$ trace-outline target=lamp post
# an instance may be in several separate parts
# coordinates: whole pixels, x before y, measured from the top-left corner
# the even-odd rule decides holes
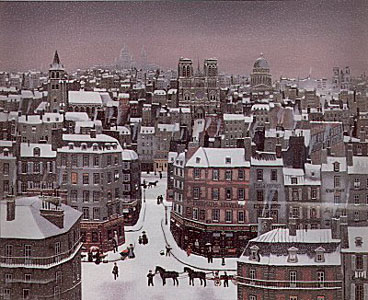
[[[164,205],[165,209],[165,225],[168,225],[167,211],[167,207],[168,206]]]
[[[225,256],[224,258],[225,252],[225,232],[223,231],[221,232],[221,236],[222,242],[221,240],[222,245],[221,249],[222,251],[221,250],[222,254],[222,261],[221,265],[224,266],[225,266]]]

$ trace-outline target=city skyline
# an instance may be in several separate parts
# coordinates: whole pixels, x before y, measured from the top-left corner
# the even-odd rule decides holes
[[[157,64],[166,69],[175,69],[180,56],[192,58],[194,62],[215,56],[219,61],[219,72],[238,74],[249,74],[257,57],[263,52],[270,65],[271,72],[274,79],[281,75],[293,77],[306,77],[312,69],[312,77],[330,77],[334,66],[350,66],[354,75],[358,75],[366,71],[368,64],[368,48],[366,28],[367,5],[364,1],[342,2],[300,2],[231,2],[190,2],[178,3],[148,2],[119,2],[97,3],[93,2],[43,3],[39,2],[1,3],[0,37],[4,42],[0,47],[0,69],[4,71],[39,69],[46,70],[50,62],[50,54],[57,49],[68,71],[98,65],[111,65],[124,45],[138,62],[142,45],[146,50],[149,62]]]

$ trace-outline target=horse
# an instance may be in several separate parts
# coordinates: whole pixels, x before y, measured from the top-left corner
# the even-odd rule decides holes
[[[204,287],[206,287],[206,273],[204,272],[199,271],[195,271],[188,267],[184,267],[184,272],[187,272],[189,277],[189,284],[194,286],[194,278],[199,278],[200,280],[200,284],[202,285],[204,281]]]
[[[148,187],[152,187],[155,186],[155,188],[158,182],[158,180],[157,180],[153,182],[149,182]]]
[[[175,283],[178,287],[179,283],[178,279],[179,273],[175,271],[167,271],[163,268],[159,266],[156,266],[155,273],[160,273],[161,279],[162,277],[163,285],[167,284],[166,283],[166,278],[172,278],[173,280],[174,285],[175,287]]]

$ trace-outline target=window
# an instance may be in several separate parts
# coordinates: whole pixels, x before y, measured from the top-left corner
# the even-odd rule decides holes
[[[12,279],[12,274],[8,273],[10,274],[5,274],[5,283],[11,283]]]
[[[115,170],[114,173],[114,180],[115,182],[119,180],[119,170]]]
[[[226,210],[225,213],[225,220],[227,223],[231,223],[233,218],[233,211],[231,210]]]
[[[355,205],[359,205],[360,201],[360,199],[359,195],[354,195],[354,203]]]
[[[340,170],[340,164],[337,162],[336,162],[332,165],[334,165],[334,170],[335,172],[339,172]]]
[[[319,285],[319,287],[323,287],[324,285],[325,278],[325,274],[324,271],[318,271],[317,274],[318,281]]]
[[[212,191],[212,199],[214,200],[218,200],[219,198],[219,189],[217,188],[213,188]]]
[[[354,211],[354,221],[359,221],[360,220],[359,211]]]
[[[25,274],[24,279],[25,282],[30,282],[31,280],[31,274]]]
[[[355,178],[354,181],[354,188],[359,188],[360,186],[360,179],[359,178]]]
[[[99,220],[100,218],[100,208],[98,207],[94,207],[93,210],[93,219],[95,220]]]
[[[293,188],[292,191],[292,200],[295,201],[299,201],[299,192],[297,188]]]
[[[261,169],[257,169],[256,171],[256,175],[257,181],[263,181],[263,170]]]
[[[334,176],[334,186],[335,188],[340,187],[340,176]]]
[[[199,216],[200,220],[205,220],[205,210],[200,210],[200,215]]]
[[[356,237],[355,239],[355,243],[356,247],[361,247],[363,243],[363,241],[361,237]]]
[[[113,173],[109,172],[107,174],[107,182],[108,184],[112,182],[112,174]]]
[[[243,188],[239,188],[241,189],[238,189],[238,200],[244,200],[245,198],[245,192]]]
[[[225,160],[226,165],[227,164],[231,164],[231,157],[226,157]]]
[[[245,174],[244,170],[240,169],[238,171],[238,180],[244,180],[245,176]]]
[[[339,204],[340,202],[340,195],[334,195],[334,202],[335,204]]]
[[[93,160],[94,164],[94,166],[99,166],[99,156],[95,155]]]
[[[89,220],[89,209],[88,207],[84,207],[82,208],[83,218],[85,220]]]
[[[71,157],[72,161],[72,166],[74,167],[78,167],[78,163],[77,156],[74,154],[73,153]]]
[[[200,169],[196,168],[194,170],[194,177],[195,179],[199,179],[201,174],[201,173]]]
[[[32,255],[31,245],[24,245],[24,251],[25,263],[27,264],[31,262],[31,259],[30,259]]]
[[[84,190],[83,193],[83,201],[85,202],[89,202],[90,194],[91,193],[87,190]]]
[[[212,171],[212,180],[217,180],[215,181],[219,180],[219,170],[215,169]]]
[[[271,171],[271,181],[277,181],[277,170],[273,169]]]
[[[89,184],[89,174],[88,173],[84,173],[83,176],[83,184]]]
[[[212,219],[214,222],[218,222],[219,221],[220,213],[219,209],[213,209],[212,212]]]
[[[194,220],[198,220],[198,208],[193,208],[192,214],[193,212],[192,216]]]
[[[294,218],[299,218],[299,207],[292,207],[291,210],[291,216]]]
[[[3,183],[3,190],[4,194],[7,193],[9,193],[9,181],[8,180],[4,180]]]
[[[249,300],[257,300],[257,296],[253,295],[249,295]]]
[[[78,197],[78,191],[76,190],[71,190],[70,197],[72,202],[76,202]]]
[[[78,184],[78,174],[79,173],[73,172],[71,174],[71,183],[74,184]]]
[[[225,179],[229,181],[233,180],[232,179],[232,171],[230,170],[226,170],[225,173]]]
[[[3,175],[9,175],[9,163],[4,163],[3,166]]]
[[[291,296],[290,295],[289,300],[298,300],[298,296]]]
[[[257,201],[262,201],[262,203],[264,199],[264,195],[263,190],[257,190],[256,193]]]
[[[355,300],[364,300],[364,289],[363,284],[359,283],[360,284],[356,284],[355,289]]]
[[[363,270],[363,255],[358,254],[357,256],[356,254],[355,263],[355,269],[358,270]]]
[[[28,289],[23,289],[23,299],[30,299],[30,290]]]
[[[256,273],[255,269],[250,269],[249,272],[249,277],[252,281],[253,280],[256,278]]]
[[[22,173],[25,174],[26,174],[28,170],[28,166],[27,162],[22,162]],[[368,181],[367,182],[368,184]]]
[[[278,202],[278,190],[271,190],[271,192],[272,198],[271,198],[273,202]]]
[[[123,181],[125,182],[129,182],[130,180],[130,174],[123,174]]]
[[[107,166],[110,166],[112,163],[111,155],[108,155],[107,158]]]
[[[98,173],[94,173],[93,176],[93,183],[96,184],[100,184],[100,174]]]
[[[226,200],[231,200],[232,194],[231,188],[226,188],[225,191],[226,196]]]
[[[196,187],[194,187],[193,190],[193,198],[195,199],[199,199],[200,195],[200,188]]]
[[[316,198],[317,200],[317,188],[313,188],[315,187],[311,188],[311,199],[315,200]]]
[[[4,300],[5,299],[11,299],[11,290],[9,289],[3,289]]]
[[[291,180],[291,184],[298,184],[298,182],[297,177],[292,177]]]
[[[240,223],[244,223],[245,221],[245,216],[244,211],[238,211],[238,222]]]
[[[289,273],[289,277],[290,287],[296,287],[297,274],[296,271],[290,271]]]
[[[34,162],[33,167],[33,173],[38,174],[40,173],[40,163],[38,162]]]

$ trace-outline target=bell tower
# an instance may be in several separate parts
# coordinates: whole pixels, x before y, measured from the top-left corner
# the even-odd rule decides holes
[[[57,50],[55,52],[53,61],[49,69],[48,92],[48,104],[49,102],[48,111],[51,112],[58,112],[62,110],[66,111],[67,101],[67,87],[66,74],[63,66],[60,62]]]

